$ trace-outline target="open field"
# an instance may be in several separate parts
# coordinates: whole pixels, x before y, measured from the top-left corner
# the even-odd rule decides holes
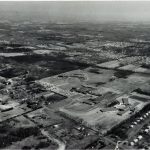
[[[70,107],[68,106],[64,108],[60,108],[59,111],[60,111],[67,114],[69,116],[71,116],[76,119],[77,118],[82,119],[83,121],[83,125],[85,122],[85,125],[89,126],[94,129],[97,130],[102,133],[107,133],[107,131],[112,130],[110,129],[117,125],[123,121],[127,119],[132,115],[129,108],[126,112],[121,115],[118,115],[118,109],[115,109],[115,108],[111,110],[111,108],[109,111],[109,109],[103,112],[99,111],[101,110],[101,107],[92,108],[93,106],[87,104],[79,103],[81,102],[77,102],[72,104],[71,103]],[[138,105],[136,106],[136,110],[137,112],[143,108],[146,104],[147,103],[140,102],[138,101]],[[136,103],[137,101],[137,100],[129,99],[130,107]]]

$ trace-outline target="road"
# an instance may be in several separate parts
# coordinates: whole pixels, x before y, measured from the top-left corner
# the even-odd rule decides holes
[[[46,132],[44,129],[41,129],[41,133],[45,136],[50,140],[58,144],[58,146],[59,146],[57,150],[65,150],[66,145],[62,142],[57,139],[56,139],[49,134],[47,130]]]

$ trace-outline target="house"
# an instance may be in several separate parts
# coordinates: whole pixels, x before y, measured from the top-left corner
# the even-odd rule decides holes
[[[144,137],[141,135],[139,135],[138,138],[140,140]]]
[[[133,126],[135,125],[130,125],[131,128],[135,127]]]
[[[138,142],[138,141],[137,137],[136,139],[133,140],[135,144],[136,143]]]
[[[133,122],[133,124],[137,125],[137,122]]]
[[[133,146],[135,145],[134,142],[130,142],[130,145]]]
[[[146,129],[144,130],[146,134],[147,133],[149,132],[149,129]]]
[[[138,122],[140,122],[139,118],[137,121]]]

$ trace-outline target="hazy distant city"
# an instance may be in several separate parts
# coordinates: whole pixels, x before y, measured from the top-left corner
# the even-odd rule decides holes
[[[150,149],[150,6],[150,2],[0,2],[0,113],[0,149],[36,149],[59,150],[96,150],[101,149],[106,150],[141,149],[143,150]]]

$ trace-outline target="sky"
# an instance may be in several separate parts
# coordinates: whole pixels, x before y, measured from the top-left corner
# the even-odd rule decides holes
[[[19,21],[26,20],[40,21],[61,22],[65,23],[84,22],[92,22],[96,23],[108,21],[115,21],[146,22],[150,22],[150,1],[96,1],[53,1],[49,2],[35,1],[22,2],[18,1],[14,2],[11,1],[5,2],[0,1],[0,20],[6,19],[11,20]]]

